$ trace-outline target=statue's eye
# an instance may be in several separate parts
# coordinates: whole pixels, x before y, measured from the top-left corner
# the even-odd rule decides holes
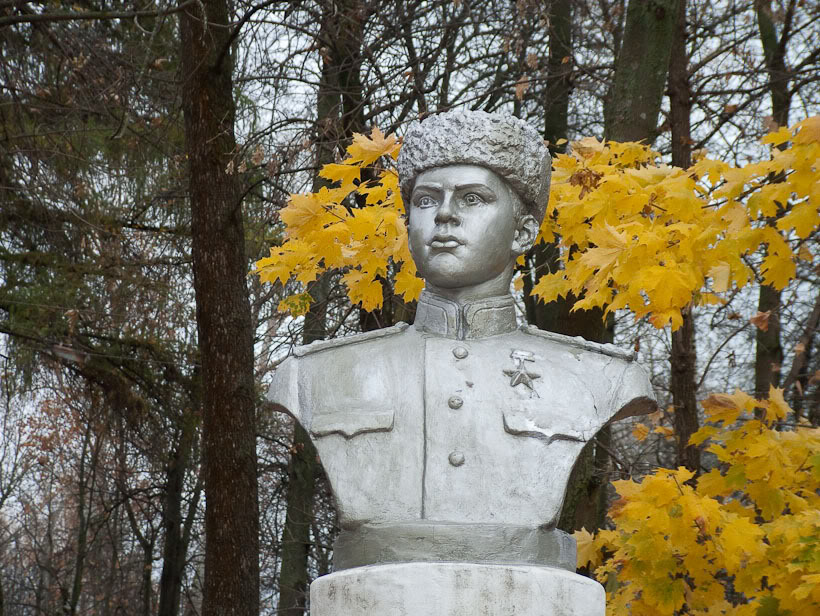
[[[478,205],[484,203],[484,199],[479,195],[475,193],[469,193],[464,196],[463,200],[465,204],[469,206]]]
[[[436,206],[436,201],[431,196],[423,195],[415,200],[416,207],[423,208],[427,208]]]

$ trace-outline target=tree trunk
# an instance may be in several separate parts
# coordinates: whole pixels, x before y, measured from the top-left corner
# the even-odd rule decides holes
[[[569,478],[567,491],[557,527],[569,533],[583,528],[590,531],[604,527],[607,510],[607,476],[610,465],[609,455],[606,450],[611,441],[611,426],[606,426],[599,431],[594,440],[589,441],[580,454]]]
[[[657,121],[665,86],[677,14],[678,0],[630,0],[627,10],[623,39],[618,53],[614,78],[605,107],[605,139],[620,141],[644,141],[651,144],[657,135]]]
[[[352,133],[364,131],[362,91],[360,76],[362,31],[365,17],[365,8],[360,0],[347,0],[339,5],[328,3],[324,4],[319,39],[322,45],[322,76],[317,97],[317,125],[316,164],[318,168],[334,161],[341,141],[352,137]],[[308,562],[311,546],[310,535],[318,475],[322,472],[315,448],[305,430],[296,423],[288,470],[288,499],[285,524],[283,528],[277,616],[301,616],[305,612],[310,581]],[[332,273],[328,272],[308,287],[312,302],[304,324],[303,345],[326,337],[326,316]],[[313,192],[330,183],[316,175],[313,186]],[[360,317],[366,321],[368,312]]]
[[[311,546],[310,535],[316,486],[316,475],[320,470],[317,452],[307,433],[300,424],[295,423],[288,470],[287,507],[281,542],[282,550],[279,583],[279,599],[276,616],[301,616],[306,611],[309,583],[308,560]],[[326,311],[329,288],[330,274],[325,272],[320,279],[311,284],[309,288],[313,301],[304,319],[303,344],[326,338]]]
[[[677,19],[671,46],[672,52],[669,62],[668,89],[670,104],[669,120],[671,132],[672,164],[682,168],[688,168],[691,164],[691,150],[692,146],[691,129],[691,92],[688,69],[689,60],[687,46],[687,0],[679,0]]]
[[[180,17],[182,75],[186,81],[181,89],[185,121],[186,146],[190,164],[190,180],[192,251],[198,334],[201,355],[203,386],[203,468],[206,500],[205,527],[206,542],[203,616],[257,616],[259,612],[259,534],[255,412],[253,333],[246,281],[249,268],[245,253],[239,178],[228,171],[235,152],[233,89],[228,0],[202,0],[186,7]]]
[[[785,65],[785,55],[793,12],[789,9],[784,18],[782,36],[778,37],[777,29],[770,10],[770,3],[760,0],[755,0],[755,8],[768,76],[768,84],[772,105],[772,120],[780,126],[784,126],[788,124],[791,95],[789,91],[789,73]],[[766,331],[757,327],[756,336],[755,377],[755,395],[759,397],[767,397],[771,386],[778,387],[783,354],[780,338],[781,328],[781,292],[773,287],[761,284],[759,292],[758,312],[769,313]]]
[[[98,442],[92,445],[92,428],[88,426],[83,439],[79,470],[77,501],[77,534],[76,555],[70,591],[66,589],[62,610],[65,615],[76,616],[83,587],[86,559],[88,555],[89,523],[93,486],[95,480],[99,453],[102,437],[98,437]],[[85,458],[88,453],[91,459]]]
[[[143,557],[141,594],[141,616],[150,616],[152,612],[153,587],[152,572],[154,544],[152,540],[148,545],[143,547]]]
[[[628,7],[625,28],[616,63],[616,69],[605,110],[605,138],[619,141],[642,140],[651,143],[655,138],[658,117],[668,69],[671,43],[677,16],[677,0],[631,0]],[[596,437],[596,446],[586,446],[573,470],[559,524],[560,528],[569,531],[587,525],[589,530],[601,527],[604,521],[606,496],[604,477],[608,471],[609,460],[606,448],[611,433],[607,426]],[[612,342],[614,332],[611,319],[604,319],[601,310],[569,312],[577,298],[569,295],[564,302],[555,302],[534,315],[550,329],[572,336],[580,335],[589,340],[600,342]],[[536,255],[535,264],[540,270],[549,271],[556,266],[557,252]]]
[[[166,472],[166,486],[163,510],[163,524],[165,528],[165,535],[163,549],[163,563],[160,578],[158,616],[177,616],[179,612],[183,577],[188,545],[183,535],[182,501],[185,476],[190,466],[190,456],[196,430],[196,424],[193,417],[184,412],[180,420],[181,430],[178,445]]]
[[[756,331],[755,376],[755,395],[760,398],[768,397],[770,387],[777,387],[780,381],[780,373],[783,360],[783,351],[780,339],[781,327],[780,317],[781,295],[780,291],[768,285],[760,285],[759,296],[757,310],[763,313],[769,313],[766,330],[758,327]]]
[[[310,549],[310,531],[313,518],[313,507],[318,467],[317,453],[307,433],[302,426],[297,423],[294,427],[294,435],[288,471],[288,489],[286,519],[281,543],[282,549],[277,616],[300,616],[304,613],[307,603],[309,583],[308,560]]]
[[[556,0],[550,4],[549,35],[549,52],[547,66],[546,88],[544,94],[544,139],[548,142],[551,155],[566,152],[566,145],[558,146],[557,141],[568,138],[568,112],[571,83],[573,43],[572,38],[572,4],[570,0]],[[538,301],[530,292],[541,275],[554,271],[559,267],[557,242],[548,244],[538,243],[528,252],[522,273],[524,282],[524,301],[528,323],[544,330],[558,332],[571,307],[571,300],[567,298],[546,304]],[[571,58],[565,63],[564,58]]]
[[[677,443],[677,464],[698,473],[700,465],[700,448],[689,444],[690,437],[699,429],[698,409],[696,397],[697,389],[695,333],[694,316],[690,308],[683,313],[683,325],[671,334],[670,375],[670,386],[674,410],[674,426]],[[671,130],[672,154],[672,164],[685,169],[691,165],[691,100],[688,67],[686,10],[687,0],[679,0],[677,18],[672,45],[672,53],[669,64],[668,88],[670,103],[669,121]]]
[[[674,409],[673,423],[677,442],[677,466],[683,466],[697,473],[700,468],[700,450],[697,446],[689,444],[690,437],[699,429],[699,420],[697,411],[695,362],[696,358],[694,327],[694,317],[688,309],[683,315],[683,324],[678,330],[672,333],[672,339],[670,360],[671,366],[670,386]]]
[[[782,34],[778,36],[776,25],[771,12],[770,3],[765,0],[755,0],[755,8],[762,47],[764,52],[764,59],[768,75],[768,87],[772,103],[773,119],[780,127],[788,124],[791,96],[789,89],[790,74],[785,62],[786,50],[791,30],[791,24],[794,13],[793,1],[784,16],[782,26]]]
[[[530,293],[539,277],[559,268],[559,249],[557,243],[538,244],[528,253],[524,275],[525,307],[529,323],[545,330],[572,336],[581,336],[592,341],[611,341],[611,334],[600,310],[570,312],[577,298],[572,295],[547,304],[539,302]],[[572,88],[573,51],[572,28],[572,2],[568,0],[555,0],[550,4],[548,69],[544,105],[544,138],[548,141],[551,155],[566,152],[566,145],[558,145],[558,141],[568,137],[568,117],[569,99]],[[604,523],[606,498],[605,493],[608,459],[592,441],[581,453],[568,482],[567,492],[558,525],[562,529],[570,532],[583,526],[590,530],[600,527]],[[609,431],[606,427],[597,437],[606,438]]]
[[[565,151],[567,146],[557,146],[559,139],[566,139],[568,135],[568,113],[570,93],[572,89],[573,51],[572,28],[572,0],[553,0],[550,5],[548,69],[547,74],[544,107],[544,138],[548,141],[551,154]]]

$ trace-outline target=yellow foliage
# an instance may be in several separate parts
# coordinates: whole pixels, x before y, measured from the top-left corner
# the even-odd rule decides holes
[[[783,129],[763,140],[776,145],[793,141],[786,150],[772,149],[772,159],[738,168],[702,157],[687,170],[657,164],[658,154],[641,144],[581,140],[570,153],[555,159],[550,204],[542,237],[561,237],[563,269],[551,275],[546,284],[535,286],[534,293],[544,302],[570,291],[583,298],[574,309],[600,307],[608,311],[625,307],[661,328],[671,323],[673,330],[682,322],[681,313],[693,302],[714,303],[720,293],[748,284],[753,277],[743,258],[763,248],[767,253],[761,267],[764,282],[781,289],[796,276],[796,257],[790,241],[816,233],[820,225],[819,190],[820,118],[810,118],[789,129]],[[814,259],[810,252],[802,251],[799,258]],[[774,226],[768,218],[780,215]]]
[[[376,167],[380,161],[390,162],[397,157],[400,145],[395,136],[386,136],[375,127],[370,136],[356,135],[342,164],[330,164],[323,167],[320,176],[335,183],[335,188],[322,187],[317,193],[294,194],[279,216],[286,227],[286,241],[279,247],[272,248],[269,257],[256,261],[257,273],[264,282],[284,284],[292,279],[305,284],[314,280],[323,272],[332,269],[342,270],[350,301],[372,311],[383,303],[382,281],[394,278],[396,291],[408,302],[417,298],[423,285],[410,258],[396,171],[391,167]],[[306,312],[310,297],[304,293],[296,293],[281,302],[279,308],[297,316]],[[369,168],[371,180],[362,183],[362,171]],[[355,196],[363,196],[366,205],[360,208]]]
[[[608,591],[607,614],[697,615],[820,614],[820,453],[820,430],[801,423],[793,429],[775,429],[776,424],[791,415],[780,390],[772,389],[768,399],[757,400],[742,392],[712,395],[703,403],[712,422],[699,430],[695,441],[711,440],[711,451],[719,452],[720,466],[695,479],[689,470],[660,469],[640,482],[615,481],[619,498],[609,512],[615,528],[591,536],[585,531],[579,533],[579,566],[589,565]],[[763,409],[765,419],[754,419],[754,408]]]
[[[813,117],[762,139],[773,146],[770,159],[738,168],[702,155],[686,170],[658,163],[659,155],[640,143],[604,143],[588,137],[573,144],[571,153],[555,157],[550,204],[540,235],[541,241],[561,240],[563,269],[540,277],[532,292],[543,302],[575,293],[578,308],[630,309],[637,318],[646,317],[657,327],[681,325],[683,312],[693,303],[719,303],[722,295],[755,279],[745,259],[758,251],[765,255],[759,268],[764,281],[781,289],[795,277],[797,259],[811,263],[816,257],[803,241],[820,229],[820,117]],[[707,443],[720,466],[697,478],[684,469],[660,469],[640,482],[616,481],[619,498],[609,512],[616,528],[592,534],[577,532],[579,565],[589,565],[608,590],[608,614],[659,616],[676,614],[749,616],[820,613],[820,430],[801,425],[785,431],[772,428],[791,414],[781,390],[773,389],[765,401],[741,392],[713,395],[702,402],[709,422],[692,437],[693,444]],[[293,280],[305,285],[330,268],[340,271],[351,301],[370,311],[381,306],[384,283],[410,302],[418,297],[422,287],[408,249],[403,207],[393,164],[401,142],[374,128],[370,136],[356,135],[344,161],[325,166],[319,175],[335,184],[311,194],[294,195],[279,215],[286,228],[285,241],[256,263],[262,281],[285,284]],[[307,312],[311,295],[299,291],[282,301],[279,308],[297,315]],[[649,425],[637,424],[633,434],[641,441],[650,433]],[[655,425],[653,432],[673,437],[668,428]]]
[[[550,302],[571,292],[580,299],[573,309],[600,307],[606,312],[626,308],[660,328],[670,324],[674,330],[682,323],[682,312],[694,303],[713,304],[722,301],[720,296],[755,279],[745,257],[760,251],[764,256],[759,270],[764,282],[781,289],[795,277],[797,259],[812,262],[815,257],[802,241],[820,229],[820,117],[814,117],[766,136],[762,141],[776,146],[789,142],[786,149],[771,148],[771,159],[736,167],[701,155],[688,170],[659,163],[659,154],[643,144],[607,142],[586,138],[572,144],[571,152],[554,158],[550,203],[540,235],[541,242],[560,238],[562,269],[540,277],[532,291],[541,301]],[[389,282],[407,302],[417,298],[422,286],[411,263],[396,172],[392,164],[399,152],[400,140],[374,128],[370,136],[356,134],[344,161],[324,166],[319,175],[335,184],[315,193],[294,195],[279,215],[286,228],[286,241],[257,263],[257,272],[263,281],[286,283],[290,278],[306,284],[328,269],[342,270],[350,299],[369,311],[382,305],[382,282]],[[283,307],[302,304],[285,301]]]

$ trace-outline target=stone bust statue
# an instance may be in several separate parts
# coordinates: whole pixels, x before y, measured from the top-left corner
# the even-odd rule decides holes
[[[516,259],[534,244],[548,201],[551,156],[536,131],[517,118],[475,111],[452,111],[410,125],[398,160],[401,194],[406,207],[411,254],[425,282],[413,325],[399,324],[390,328],[298,348],[275,371],[269,399],[292,414],[312,436],[335,495],[343,530],[333,556],[338,569],[368,564],[417,560],[546,564],[575,570],[574,542],[554,528],[562,505],[570,472],[584,444],[609,422],[656,408],[648,376],[627,351],[518,325],[510,286]]]

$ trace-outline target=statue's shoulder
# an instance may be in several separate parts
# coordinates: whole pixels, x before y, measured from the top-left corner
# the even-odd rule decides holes
[[[531,325],[525,325],[520,329],[523,333],[556,345],[564,347],[571,351],[585,351],[595,353],[628,362],[633,362],[636,358],[636,353],[630,350],[626,350],[612,344],[607,344],[592,342],[585,339],[580,336],[573,337],[543,330]]]
[[[306,345],[294,348],[293,355],[299,358],[334,349],[338,349],[371,342],[391,337],[403,332],[410,326],[406,323],[400,322],[395,325],[390,327],[371,331],[344,337],[327,340],[319,340]]]
[[[277,407],[283,407],[304,425],[310,425],[312,408],[305,405],[301,395],[306,391],[336,391],[327,384],[337,386],[341,382],[355,382],[357,371],[370,370],[374,367],[366,364],[362,359],[379,355],[382,350],[371,346],[390,341],[408,328],[408,324],[400,323],[391,327],[346,337],[320,341],[294,348],[289,356],[283,358],[275,365],[267,398]],[[397,349],[403,345],[392,344]]]

